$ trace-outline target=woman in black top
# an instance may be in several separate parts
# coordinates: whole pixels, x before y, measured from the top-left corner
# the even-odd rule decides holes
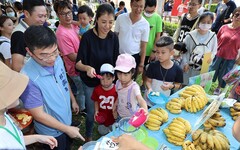
[[[95,27],[83,34],[80,45],[76,61],[76,67],[80,72],[80,76],[83,82],[85,97],[87,113],[86,124],[86,141],[92,140],[92,135],[94,119],[94,103],[91,99],[92,92],[95,86],[99,85],[100,83],[99,79],[96,78],[96,74],[98,74],[100,70],[101,64],[108,63],[114,66],[118,55],[119,55],[119,43],[117,35],[111,31],[114,21],[114,11],[113,7],[109,4],[101,4],[97,10],[96,14]]]

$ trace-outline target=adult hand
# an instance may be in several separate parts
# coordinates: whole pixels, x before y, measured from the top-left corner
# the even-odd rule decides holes
[[[139,149],[144,150],[149,150],[146,146],[139,142],[130,135],[124,134],[118,137],[117,138],[113,137],[113,141],[117,143],[119,143],[119,149],[117,150],[141,150]]]
[[[76,101],[73,101],[72,104],[72,111],[76,114],[80,113],[79,112],[79,107]]]
[[[67,131],[65,133],[71,138],[79,138],[84,141],[85,141],[85,140],[81,134],[79,132],[79,128],[77,127],[71,126],[67,126]]]
[[[79,150],[83,150],[82,146],[81,146],[77,149]]]
[[[141,66],[138,66],[138,74],[142,74],[143,72],[143,68],[145,67]]]
[[[87,75],[91,78],[97,77],[95,76],[96,72],[94,68],[90,66],[88,66],[87,71]]]
[[[52,150],[53,148],[58,146],[57,140],[53,137],[52,136],[40,135],[36,135],[36,138],[37,142],[49,145]]]

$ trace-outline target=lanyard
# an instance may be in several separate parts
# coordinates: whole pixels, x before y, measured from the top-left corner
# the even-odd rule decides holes
[[[8,129],[2,126],[0,126],[0,129],[4,129],[6,131],[17,140],[19,144],[23,147],[24,147],[21,142],[20,137],[18,133],[16,128],[7,116],[4,116],[7,118],[14,130],[15,134],[14,134]]]

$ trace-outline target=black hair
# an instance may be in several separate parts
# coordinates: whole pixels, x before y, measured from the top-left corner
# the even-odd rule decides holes
[[[125,2],[124,1],[120,1],[119,4],[119,6],[125,6]]]
[[[129,73],[133,74],[132,78],[133,80],[134,76],[136,70],[137,69],[133,68],[128,72],[124,72],[117,70],[115,71],[117,75],[118,72],[126,74],[130,74]]]
[[[110,3],[111,5],[114,9],[115,11],[115,4],[112,0]]]
[[[1,60],[4,64],[5,63],[5,59],[2,53],[0,51],[0,62]]]
[[[130,3],[142,1],[140,0],[130,0]]]
[[[145,9],[148,5],[148,7],[152,7],[157,5],[157,0],[146,0],[145,3]]]
[[[83,5],[79,7],[78,10],[78,14],[86,13],[88,16],[93,18],[94,16],[94,14],[92,10],[89,6],[85,5]]]
[[[55,45],[57,45],[57,40],[55,34],[50,28],[40,25],[37,26],[35,25],[28,27],[27,29],[24,33],[24,39],[27,46],[32,53],[36,48],[41,49],[42,49],[54,46]]]
[[[56,14],[60,14],[58,13],[60,12],[66,8],[67,8],[71,10],[72,10],[72,7],[70,2],[68,1],[56,1],[54,4],[54,10]]]
[[[12,19],[10,17],[2,15],[1,17],[0,15],[0,27],[3,27],[3,25],[6,21],[8,19]],[[0,36],[2,34],[0,30]]]
[[[174,44],[174,49],[183,53],[186,53],[187,52],[186,45],[186,44],[182,42],[178,42]]]
[[[29,12],[30,14],[35,10],[33,9],[37,6],[45,6],[45,4],[43,0],[24,0],[23,3],[23,10],[25,10]]]
[[[109,4],[107,3],[103,3],[105,4],[101,4],[98,8],[96,12],[95,23],[95,29],[97,32],[98,34],[98,27],[97,20],[103,15],[107,13],[108,14],[112,14],[114,18],[114,11],[113,7]]]
[[[159,47],[166,47],[171,50],[175,49],[174,48],[174,43],[173,39],[169,36],[161,36],[159,40],[156,42],[156,46]]]
[[[214,16],[212,12],[208,11],[207,12],[203,12],[200,16],[197,24],[198,26],[199,24],[202,20],[208,16],[210,17],[212,21],[214,20]]]
[[[15,15],[13,16],[17,17],[17,13],[13,7],[9,5],[10,6],[6,6],[5,8],[5,12],[7,15],[7,13],[6,9],[9,8],[11,8],[13,11]]]
[[[13,6],[19,11],[23,10],[23,6],[22,3],[16,1],[16,3],[15,1]]]
[[[103,72],[105,73],[100,73],[101,76],[107,75],[105,76],[109,77],[115,77],[115,75],[109,72]]]
[[[202,0],[198,0],[198,3],[201,4],[202,4]]]

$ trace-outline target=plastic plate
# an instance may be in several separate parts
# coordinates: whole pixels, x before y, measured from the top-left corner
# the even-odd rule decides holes
[[[159,96],[153,95],[152,96],[152,92],[148,94],[148,98],[152,103],[157,104],[161,104],[159,105],[164,104],[167,102],[168,98],[165,94],[161,93],[160,94]]]
[[[155,138],[151,137],[147,137],[141,142],[148,147],[153,150],[156,150],[158,147],[158,142]]]
[[[95,146],[97,142],[95,141],[91,141],[86,143],[82,146],[83,150],[94,150]]]
[[[31,124],[33,119],[31,113],[28,111],[24,109],[11,109],[8,111],[10,115],[14,118],[14,122],[15,120],[16,122],[19,126],[21,130],[27,127]],[[30,120],[24,123],[23,122],[23,118],[20,119],[16,116],[20,115],[21,115],[21,114],[29,117],[30,115],[31,119]]]

